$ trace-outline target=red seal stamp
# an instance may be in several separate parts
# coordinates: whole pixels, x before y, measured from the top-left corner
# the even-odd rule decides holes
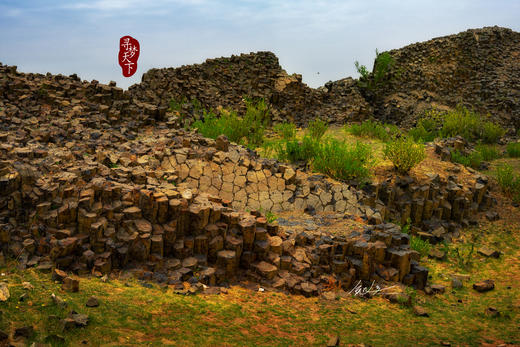
[[[120,39],[119,53],[118,58],[119,64],[122,69],[123,76],[128,77],[132,76],[137,70],[137,61],[139,57],[140,47],[139,42],[131,36],[125,36]]]

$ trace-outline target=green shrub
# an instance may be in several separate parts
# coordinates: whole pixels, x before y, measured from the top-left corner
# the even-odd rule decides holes
[[[389,159],[394,165],[394,166],[399,173],[404,174],[424,160],[426,158],[426,154],[424,145],[416,143],[412,138],[402,137],[403,138],[396,139],[386,144],[384,151],[385,158]]]
[[[516,175],[512,167],[508,164],[504,164],[504,165],[497,167],[496,173],[497,181],[502,190],[507,193],[513,193],[520,192],[520,176]]]
[[[282,139],[292,139],[295,137],[296,133],[296,128],[295,124],[291,123],[282,123],[274,125],[274,129]]]
[[[309,123],[307,129],[308,134],[313,137],[313,138],[318,140],[322,138],[328,128],[328,124],[320,119],[315,119],[315,120]]]
[[[441,137],[453,137],[459,135],[470,141],[476,141],[480,140],[486,143],[496,143],[500,137],[504,135],[505,131],[501,126],[488,121],[483,121],[480,115],[464,107],[459,106],[453,111],[446,113],[443,118],[443,123],[440,132]]]
[[[470,141],[477,141],[490,144],[495,143],[505,134],[505,130],[501,126],[489,121],[484,121],[480,115],[459,105],[455,110],[444,112],[436,110],[431,110],[427,111],[424,117],[419,120],[415,128],[410,129],[408,135],[412,137],[417,141],[426,142],[432,141],[437,137],[445,138],[457,136],[461,136]]]
[[[369,145],[358,142],[353,145],[331,138],[321,142],[317,148],[314,160],[312,162],[312,166],[315,170],[328,175],[334,178],[344,180],[357,178],[363,180],[370,176],[370,170],[373,163],[372,149]]]
[[[483,142],[488,144],[497,143],[497,142],[505,133],[505,129],[504,129],[499,125],[492,122],[486,121],[484,122],[483,123],[483,127],[482,132],[480,138]]]
[[[204,111],[203,119],[193,123],[192,127],[197,128],[203,136],[215,139],[222,134],[226,135],[230,141],[247,146],[251,148],[255,148],[262,145],[264,141],[264,132],[270,121],[269,115],[269,111],[265,103],[262,100],[256,103],[246,101],[247,109],[243,118],[239,117],[234,111],[229,111],[225,110],[221,111],[219,116],[215,115],[212,111],[208,112]]]
[[[479,145],[477,146],[476,147],[476,151],[479,152],[483,160],[488,161],[494,160],[500,158],[501,156],[499,149],[494,145]]]
[[[459,163],[465,166],[475,168],[473,169],[478,169],[480,166],[483,160],[482,156],[480,152],[476,151],[471,152],[468,156],[466,156],[462,154],[457,150],[456,150],[451,153],[451,160],[454,162]]]
[[[386,142],[388,141],[399,133],[399,130],[397,126],[388,124],[383,124],[369,120],[368,120],[358,124],[353,124],[349,126],[346,126],[345,130],[353,135],[363,137],[376,138]]]
[[[427,256],[431,248],[431,245],[428,240],[424,240],[419,237],[412,235],[410,238],[410,248],[418,252],[423,256]]]
[[[439,137],[439,130],[442,125],[442,120],[443,114],[438,111],[434,110],[430,110],[426,112],[424,117],[418,120],[416,127],[413,128],[408,131],[408,135],[412,137],[416,142],[429,142],[433,141],[437,137]]]
[[[506,150],[508,155],[515,158],[520,157],[520,142],[515,142],[517,143],[508,143],[507,146]]]
[[[291,139],[284,139],[279,141],[275,141],[272,146],[277,158],[283,161],[296,162],[303,162],[301,161],[309,162],[315,156],[318,149],[319,144],[319,140],[313,138],[308,135],[303,137],[302,142],[295,138]]]

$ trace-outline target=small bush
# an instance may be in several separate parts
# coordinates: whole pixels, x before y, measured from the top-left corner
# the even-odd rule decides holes
[[[410,248],[418,252],[423,256],[427,256],[431,248],[431,245],[428,240],[424,240],[419,237],[412,235],[410,238]]]
[[[311,160],[316,155],[319,145],[319,141],[310,137],[309,135],[305,135],[301,142],[297,139],[285,139],[278,141],[273,142],[272,145],[273,150],[275,153],[277,158],[283,161],[296,162],[307,162]]]
[[[376,138],[386,142],[388,141],[399,133],[399,129],[394,125],[387,124],[383,124],[369,120],[367,120],[360,124],[353,124],[349,126],[346,126],[346,130],[353,135],[363,137]]]
[[[425,113],[425,116],[418,121],[416,127],[409,130],[408,135],[412,137],[416,142],[429,142],[433,141],[437,137],[439,137],[439,130],[442,125],[442,119],[443,115],[441,112],[434,110],[430,110]]]
[[[310,122],[307,128],[307,131],[310,136],[317,140],[321,139],[327,130],[329,125],[325,122],[319,119],[315,119],[314,121]]]
[[[277,132],[280,137],[284,139],[292,139],[295,137],[296,133],[296,128],[295,124],[291,123],[279,123],[281,124],[276,124],[274,127],[275,132]]]
[[[506,150],[508,155],[511,157],[517,158],[520,157],[520,142],[515,142],[517,143],[508,143],[507,146]]]
[[[256,103],[246,101],[247,107],[245,115],[241,118],[233,111],[222,110],[219,117],[211,111],[209,112],[204,111],[203,119],[193,123],[192,127],[197,128],[203,136],[215,139],[222,134],[226,135],[230,141],[247,146],[251,148],[255,148],[262,145],[264,141],[264,132],[270,121],[269,112],[265,103],[262,100]]]
[[[363,180],[370,176],[370,171],[372,164],[372,152],[370,146],[359,142],[353,145],[348,144],[332,138],[322,142],[317,148],[317,152],[312,163],[313,168],[318,171],[337,179],[341,179],[345,180],[355,178]]]
[[[451,160],[454,162],[459,163],[465,166],[475,168],[473,169],[477,169],[480,167],[483,160],[481,153],[477,151],[472,152],[467,156],[463,155],[458,151],[456,150],[451,153]]]
[[[520,177],[515,174],[513,168],[509,164],[505,164],[497,168],[496,172],[497,178],[497,182],[504,192],[511,193],[520,192]]]
[[[436,110],[431,110],[427,111],[424,117],[419,120],[415,128],[411,129],[408,133],[414,140],[424,142],[432,141],[437,137],[445,138],[449,137],[460,136],[464,137],[467,141],[480,141],[489,144],[495,143],[505,134],[505,130],[501,126],[489,121],[484,121],[480,115],[459,105],[455,110],[444,112]]]
[[[488,161],[494,160],[500,158],[501,156],[500,152],[497,146],[491,145],[480,145],[476,146],[476,151],[479,152],[483,160]]]
[[[480,115],[464,107],[457,107],[456,110],[446,113],[443,118],[443,123],[440,131],[441,137],[453,137],[459,135],[470,141],[476,141],[480,140],[488,144],[497,142],[499,138],[505,134],[505,130],[499,125],[481,119]]]
[[[416,143],[412,138],[401,137],[386,144],[384,151],[385,158],[389,159],[394,165],[394,166],[399,173],[404,174],[424,160],[426,158],[426,154],[424,145]]]

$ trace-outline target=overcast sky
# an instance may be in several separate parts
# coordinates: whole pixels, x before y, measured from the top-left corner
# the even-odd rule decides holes
[[[27,72],[77,74],[85,80],[96,79],[104,83],[113,80],[123,88],[140,81],[143,73],[152,67],[176,67],[184,64],[201,63],[204,59],[263,50],[273,51],[278,57],[283,68],[289,73],[300,73],[307,84],[315,88],[330,80],[335,80],[349,76],[357,77],[354,66],[355,59],[371,68],[376,48],[382,51],[401,47],[408,44],[479,27],[497,25],[520,31],[520,0],[447,0],[425,1],[418,0],[380,1],[349,0],[337,1],[301,0],[258,1],[178,0],[140,1],[131,0],[61,1],[40,1],[0,0],[0,63],[18,66],[18,71]],[[139,40],[141,49],[138,72],[130,78],[123,77],[117,59],[120,37],[130,35]]]

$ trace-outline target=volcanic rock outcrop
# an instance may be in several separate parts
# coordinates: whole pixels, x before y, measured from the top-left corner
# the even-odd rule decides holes
[[[423,115],[425,110],[433,107],[452,108],[460,104],[464,105],[484,115],[489,113],[496,122],[520,128],[520,33],[505,28],[495,27],[487,27],[480,29],[473,29],[457,34],[437,38],[424,42],[412,44],[403,48],[389,51],[396,63],[391,70],[388,83],[378,91],[372,103],[376,112],[376,116],[382,120],[410,126],[417,117]]]

